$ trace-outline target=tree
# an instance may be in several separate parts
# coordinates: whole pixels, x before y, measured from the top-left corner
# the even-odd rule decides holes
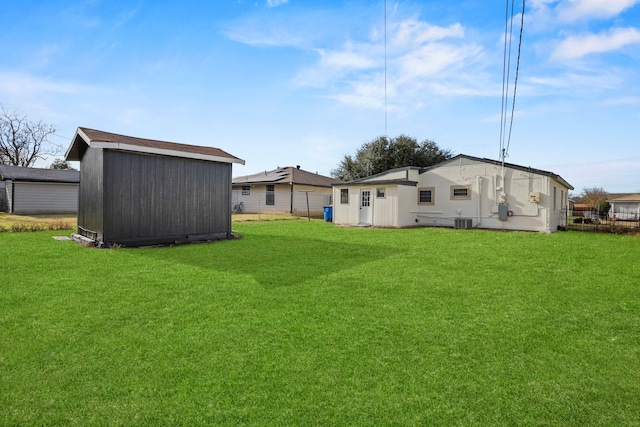
[[[77,170],[71,166],[68,161],[66,161],[59,159],[55,159],[51,165],[49,167],[50,169],[67,170]]]
[[[27,115],[23,115],[16,111],[10,112],[0,107],[0,164],[8,164],[18,166],[29,167],[33,166],[37,159],[43,159],[48,155],[56,155],[60,154],[62,148],[55,144],[49,142],[48,139],[56,130],[54,126],[44,123],[40,121],[36,123],[28,120]]]
[[[609,198],[609,194],[602,188],[592,187],[594,188],[583,188],[583,191],[581,197],[582,202],[588,204],[599,212],[603,212],[605,213],[609,211],[610,205],[606,200]]]
[[[383,135],[363,145],[357,151],[355,156],[347,155],[343,158],[337,168],[330,172],[333,177],[346,181],[350,181],[386,171],[391,169],[409,166],[427,167],[439,163],[452,157],[452,151],[440,149],[434,141],[428,140],[418,143],[416,139],[405,135],[401,135],[395,138],[389,138]]]

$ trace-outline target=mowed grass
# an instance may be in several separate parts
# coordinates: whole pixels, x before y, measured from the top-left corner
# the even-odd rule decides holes
[[[405,230],[341,228],[319,221],[273,221],[234,223],[239,240],[161,248],[97,250],[51,239],[55,232],[0,233],[0,406],[3,425],[235,425],[282,426],[481,425],[640,426],[640,239],[635,237],[568,232],[550,235],[443,229],[409,229]]]

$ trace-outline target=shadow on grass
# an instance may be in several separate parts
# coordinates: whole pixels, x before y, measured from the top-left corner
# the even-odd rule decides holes
[[[200,269],[206,269],[238,275],[250,275],[260,284],[266,287],[293,286],[347,269],[388,257],[403,252],[399,249],[373,244],[334,242],[300,236],[293,237],[289,236],[253,235],[242,239],[211,243],[155,248],[125,250],[129,255],[135,257],[149,257],[156,261],[179,264]]]

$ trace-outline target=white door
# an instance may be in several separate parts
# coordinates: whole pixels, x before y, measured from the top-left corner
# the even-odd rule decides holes
[[[362,189],[360,193],[360,210],[359,223],[366,224],[371,224],[371,190],[367,189]]]

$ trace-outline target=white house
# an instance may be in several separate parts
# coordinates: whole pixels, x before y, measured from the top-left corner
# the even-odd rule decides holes
[[[396,169],[354,181],[333,185],[333,222],[337,225],[389,227],[435,226],[552,232],[567,225],[568,192],[574,188],[560,176],[551,172],[501,162],[464,155],[458,156],[428,168],[409,167]]]
[[[71,170],[43,169],[7,165],[0,165],[0,180],[4,183],[0,187],[0,191],[4,191],[4,201],[8,213],[19,214],[76,214],[78,206],[78,193],[80,177],[79,171]]]
[[[271,213],[276,214],[307,215],[308,211],[312,215],[322,215],[324,207],[332,204],[332,184],[342,182],[336,179],[301,169],[299,165],[295,167],[283,167],[246,176],[233,177],[232,190],[232,203],[234,212],[253,213]]]
[[[640,194],[626,194],[606,201],[610,204],[609,217],[619,220],[636,220],[640,219]]]

